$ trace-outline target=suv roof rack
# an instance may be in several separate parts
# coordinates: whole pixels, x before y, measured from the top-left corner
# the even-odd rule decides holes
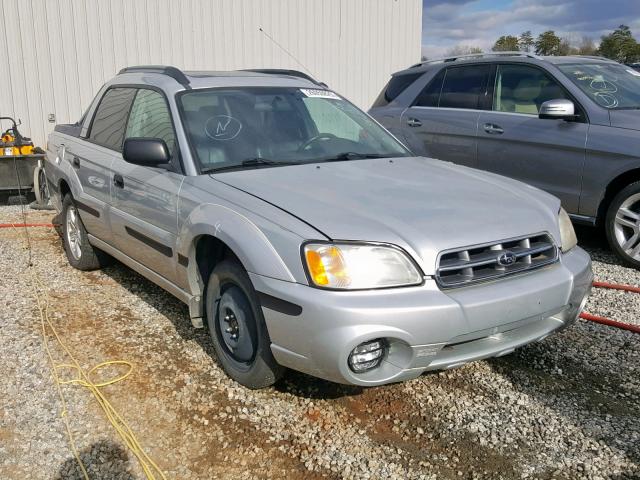
[[[606,61],[617,63],[616,61],[603,56],[593,55],[571,55],[573,56],[582,58],[586,58],[590,59]]]
[[[280,75],[285,75],[292,76],[305,79],[310,81],[315,84],[323,86],[328,86],[324,83],[318,81],[309,75],[303,72],[297,70],[289,69],[265,68],[267,69],[244,69],[240,71],[252,72],[265,74]]]
[[[497,52],[475,53],[452,56],[429,60],[412,65],[410,68],[417,68],[427,64],[441,62],[453,62],[457,60],[461,60],[474,58],[478,58],[502,56],[523,56],[529,58],[541,58],[538,56],[529,52],[515,51],[499,51]]]
[[[140,66],[132,66],[121,69],[118,74],[142,72],[153,73],[157,73],[169,76],[185,87],[190,88],[190,82],[188,78],[178,67],[158,65],[142,65]]]

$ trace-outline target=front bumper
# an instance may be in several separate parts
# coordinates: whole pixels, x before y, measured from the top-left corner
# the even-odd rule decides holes
[[[335,382],[371,386],[413,378],[428,370],[453,368],[472,361],[506,354],[523,345],[543,339],[551,333],[575,322],[590,291],[593,278],[590,259],[587,253],[577,247],[561,257],[558,263],[524,274],[489,283],[443,291],[429,278],[423,286],[380,290],[341,292],[324,290],[250,274],[256,290],[303,307],[301,315],[290,315],[272,305],[262,307],[272,343],[272,351],[277,361],[284,366]],[[390,347],[380,367],[361,374],[354,374],[348,366],[349,352],[360,343],[379,338],[386,338]]]

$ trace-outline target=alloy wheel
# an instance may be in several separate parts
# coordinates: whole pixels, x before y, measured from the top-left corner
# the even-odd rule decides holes
[[[69,206],[66,215],[66,233],[67,241],[71,253],[76,260],[79,260],[82,254],[81,249],[81,238],[80,233],[78,212],[75,206]]]
[[[614,233],[616,241],[624,253],[636,261],[640,261],[640,192],[630,196],[621,204],[616,213],[614,221]]]

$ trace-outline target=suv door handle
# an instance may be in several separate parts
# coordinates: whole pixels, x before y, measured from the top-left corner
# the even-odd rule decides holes
[[[72,160],[72,164],[74,168],[79,169],[80,167],[80,161],[79,157],[75,156],[74,156]]]
[[[113,184],[117,187],[120,188],[124,188],[124,181],[122,175],[118,174],[114,174],[113,180]]]
[[[417,127],[422,126],[422,122],[419,120],[415,118],[408,118],[407,123],[408,126],[413,127]]]
[[[489,134],[503,134],[504,132],[503,128],[497,125],[489,123],[485,123],[487,124],[484,124],[484,131]]]

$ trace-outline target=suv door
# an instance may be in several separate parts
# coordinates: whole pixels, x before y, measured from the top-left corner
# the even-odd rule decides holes
[[[96,108],[89,130],[86,141],[69,142],[65,147],[65,159],[69,161],[77,175],[83,192],[75,195],[75,202],[87,231],[104,242],[112,243],[112,232],[109,222],[111,167],[114,158],[118,156],[124,134],[128,113],[136,91],[130,88],[112,88],[105,92]]]
[[[125,139],[140,137],[164,139],[172,156],[172,164],[166,168],[139,166],[128,163],[120,156],[114,160],[112,166],[113,176],[111,184],[112,199],[111,218],[115,246],[122,252],[169,280],[175,280],[175,261],[170,261],[175,255],[175,247],[177,236],[177,209],[178,193],[184,177],[179,166],[176,139],[170,111],[164,95],[158,91],[146,88],[139,88],[136,93],[126,127]]]
[[[491,69],[491,64],[475,64],[461,66],[449,67],[440,71],[422,91],[411,106],[403,112],[401,121],[403,135],[407,143],[416,154],[474,167],[477,163],[476,148],[476,141],[478,118],[485,103],[487,84]]]
[[[547,191],[560,198],[564,207],[570,212],[577,213],[581,188],[581,176],[585,158],[585,147],[588,130],[586,116],[582,109],[555,78],[539,67],[522,64],[498,64],[496,72],[492,100],[492,110],[482,112],[479,119],[478,140],[478,167],[525,182]],[[568,99],[573,101],[579,116],[575,121],[539,118],[538,113],[541,103],[553,99]]]

